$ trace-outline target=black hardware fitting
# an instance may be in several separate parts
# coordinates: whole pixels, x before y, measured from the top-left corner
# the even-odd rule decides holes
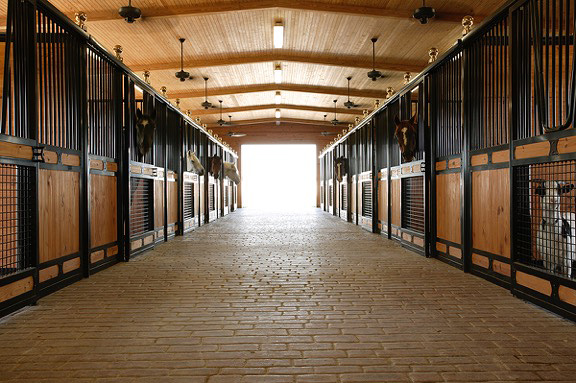
[[[34,162],[38,162],[45,163],[44,151],[44,147],[43,147],[37,146],[39,147],[33,147],[33,156],[32,161]]]
[[[558,145],[558,141],[557,139],[555,140],[551,140],[550,143],[550,147],[549,156],[559,155],[557,146]]]

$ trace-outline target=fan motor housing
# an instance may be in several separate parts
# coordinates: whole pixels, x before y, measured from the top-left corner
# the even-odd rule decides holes
[[[372,70],[367,73],[367,75],[372,81],[376,81],[378,78],[382,77],[382,76],[381,72],[376,70]]]
[[[426,6],[418,8],[414,11],[413,18],[417,19],[419,20],[421,24],[427,24],[428,20],[434,17],[436,13],[434,8],[430,7],[424,7]]]
[[[180,71],[176,72],[175,75],[176,78],[180,79],[182,82],[189,78],[190,78],[190,73],[183,70]]]
[[[128,5],[130,6],[124,6],[119,9],[119,13],[121,17],[122,17],[127,21],[125,22],[132,23],[136,21],[136,19],[137,19],[141,17],[141,11],[139,8],[135,7]]]

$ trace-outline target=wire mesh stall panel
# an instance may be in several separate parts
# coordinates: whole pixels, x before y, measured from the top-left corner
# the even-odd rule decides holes
[[[184,232],[188,232],[198,225],[198,181],[198,177],[196,174],[184,173],[183,178],[183,196],[182,200],[183,206],[183,218]]]
[[[34,248],[35,236],[35,206],[36,202],[35,187],[35,169],[26,166],[7,164],[0,164],[0,231],[1,235],[0,252],[0,279],[35,266],[35,252]]]
[[[137,177],[130,177],[130,230],[131,250],[133,254],[145,249],[153,245],[154,241],[154,180],[151,178]]]
[[[510,69],[509,44],[509,17],[504,15],[485,27],[485,32],[471,43],[468,50],[465,71],[466,86],[473,91],[466,93],[465,117],[470,137],[470,162],[471,176],[469,188],[471,195],[471,243],[469,254],[463,254],[470,260],[469,265],[472,272],[494,280],[503,285],[509,285],[511,281],[510,250],[510,218],[509,133]]]
[[[527,295],[540,301],[555,306],[555,311],[574,313],[574,309],[572,297],[576,292],[576,207],[574,186],[576,182],[576,160],[547,162],[514,167],[514,253],[516,285],[516,293],[522,296]]]
[[[432,160],[433,164],[431,186],[433,199],[431,203],[431,219],[434,223],[431,227],[431,233],[433,248],[437,257],[458,267],[462,267],[461,208],[462,120],[462,55],[459,51],[429,75],[430,93],[430,111]]]
[[[368,218],[372,218],[372,211],[373,207],[372,202],[372,180],[367,180],[362,182],[361,183],[361,189],[362,193],[361,194],[362,198],[361,211],[362,216]]]
[[[90,262],[92,270],[117,261],[119,252],[118,232],[119,213],[118,194],[118,147],[117,142],[122,130],[121,109],[121,74],[109,59],[91,47],[88,47],[87,54],[87,119],[89,137],[89,165],[90,171],[89,182],[90,198],[89,202],[90,216]]]

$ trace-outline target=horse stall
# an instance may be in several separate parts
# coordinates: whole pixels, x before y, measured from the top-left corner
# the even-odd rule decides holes
[[[188,122],[184,120],[183,139],[184,146],[183,149],[183,158],[182,189],[181,193],[182,197],[181,212],[183,231],[185,233],[190,232],[200,225],[201,209],[200,194],[201,188],[200,181],[204,174],[205,170],[200,161],[202,147],[201,140],[202,135],[200,130]]]
[[[334,154],[334,168],[336,191],[336,215],[346,222],[350,221],[351,217],[350,210],[350,181],[351,179],[348,174],[349,172],[349,162],[348,143],[344,142],[336,147]]]
[[[222,163],[218,147],[215,143],[209,141],[207,145],[208,165],[208,170],[205,175],[205,211],[206,213],[205,222],[211,222],[217,219],[221,215],[220,210],[221,202],[220,204],[221,196],[221,183],[220,174],[222,170]],[[220,163],[217,165],[218,158],[220,158]]]
[[[467,35],[400,90],[320,153],[320,163],[324,173],[333,170],[331,160],[343,144],[349,145],[351,189],[351,216],[358,215],[358,224],[370,229],[372,219],[376,222],[372,229],[400,242],[406,247],[488,280],[510,290],[516,296],[529,300],[576,320],[576,134],[574,128],[576,109],[575,7],[572,0],[519,0],[510,2],[495,15]],[[414,150],[409,148],[413,140],[403,133],[414,131],[415,143]]]
[[[153,247],[156,243],[183,232],[185,217],[190,224],[190,214],[184,214],[184,183],[198,185],[191,190],[197,204],[192,210],[192,222],[196,223],[201,214],[199,199],[201,177],[194,174],[185,178],[182,170],[184,123],[196,132],[193,143],[206,165],[208,144],[212,153],[227,154],[230,161],[236,156],[196,123],[186,116],[64,15],[44,0],[24,2],[10,0],[8,4],[7,25],[0,52],[4,55],[0,136],[0,216],[2,239],[0,254],[0,317],[7,314],[71,283]]]

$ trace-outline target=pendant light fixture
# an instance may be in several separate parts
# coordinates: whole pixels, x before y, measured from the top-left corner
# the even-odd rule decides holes
[[[185,39],[180,37],[179,41],[181,45],[181,66],[180,71],[179,71],[175,73],[175,77],[177,78],[182,82],[183,82],[187,79],[191,78],[189,72],[184,71],[183,64],[183,45],[185,41]]]
[[[226,122],[222,117],[222,105],[223,101],[221,100],[219,100],[220,108],[220,119],[216,122],[221,126],[222,126],[226,124]]]
[[[367,73],[368,77],[373,81],[375,81],[379,78],[383,76],[381,72],[376,70],[375,67],[375,43],[376,43],[378,39],[377,37],[373,37],[371,40],[372,44],[373,56],[372,60],[373,64],[373,70]]]
[[[119,15],[123,18],[124,18],[126,22],[130,23],[134,23],[137,19],[141,17],[141,13],[142,13],[140,9],[136,7],[132,7],[131,0],[129,0],[129,4],[126,6],[121,7],[119,10]]]
[[[331,121],[332,125],[336,125],[339,124],[339,120],[337,118],[337,99],[333,100],[334,104],[334,119]]]
[[[207,97],[207,84],[209,79],[208,77],[204,77],[205,85],[205,100],[201,105],[204,109],[208,109],[212,107],[212,103],[208,102]]]

